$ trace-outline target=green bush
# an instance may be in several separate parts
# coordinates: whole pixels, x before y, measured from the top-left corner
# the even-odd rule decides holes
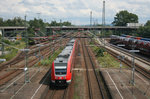
[[[9,45],[12,43],[8,40],[4,39],[3,42]]]
[[[93,49],[97,57],[103,57],[104,56],[103,52],[105,52],[105,49],[104,48],[100,48],[96,46],[94,46]]]
[[[41,60],[41,65],[46,66],[50,64],[50,60],[48,59],[43,59],[45,60]]]
[[[18,45],[20,44],[20,41],[17,41],[13,44]]]
[[[11,48],[10,52],[8,52],[10,53],[3,56],[0,56],[0,58],[3,58],[7,60],[7,61],[11,59],[16,56],[16,55],[18,51],[19,50],[15,49]]]
[[[106,51],[102,48],[99,48],[96,55],[97,56],[103,57],[105,55],[102,53]]]

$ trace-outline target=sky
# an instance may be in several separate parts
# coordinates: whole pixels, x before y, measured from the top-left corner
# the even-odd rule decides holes
[[[102,22],[102,16],[103,0],[0,0],[1,1],[0,6],[0,17],[1,17],[6,20],[7,19],[11,19],[15,17],[19,17],[24,18],[25,15],[27,15],[27,20],[31,20],[35,18],[39,18],[43,19],[44,22],[50,22],[56,20],[57,22],[64,21],[70,21],[72,24],[77,25],[85,25],[90,24],[90,12],[92,11],[93,22],[101,24]],[[105,14],[106,24],[111,24],[113,21],[115,16],[119,11],[126,10],[131,13],[138,15],[139,19],[139,23],[146,23],[148,19],[149,21],[150,19],[150,0],[105,0],[106,4],[105,5]]]

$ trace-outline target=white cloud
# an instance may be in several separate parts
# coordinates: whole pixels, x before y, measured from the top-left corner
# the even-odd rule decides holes
[[[11,18],[15,16],[19,16],[23,17],[26,14],[28,14],[28,18],[31,19],[34,17],[38,17],[36,13],[41,13],[41,18],[48,19],[48,20],[53,19],[62,19],[67,20],[67,19],[77,24],[89,24],[89,20],[90,12],[91,10],[93,13],[93,17],[94,19],[98,19],[101,24],[102,9],[103,1],[97,0],[2,0],[0,4],[0,17],[9,18]],[[150,0],[105,0],[106,2],[106,20],[109,24],[110,23],[113,21],[115,14],[122,10],[128,10],[129,12],[137,14],[139,17],[140,22],[144,23],[145,22],[149,19],[150,19],[149,15],[150,11]]]

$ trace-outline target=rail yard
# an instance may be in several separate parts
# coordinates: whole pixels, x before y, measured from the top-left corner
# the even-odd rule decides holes
[[[150,99],[150,17],[148,13],[150,13],[150,0],[1,0],[0,7],[0,82],[0,99]]]
[[[103,39],[99,38],[95,35],[91,39],[92,32],[86,31],[67,33],[61,37],[60,35],[57,39],[50,41],[46,41],[39,44],[44,45],[39,48],[38,44],[29,47],[30,50],[28,54],[28,72],[25,72],[24,68],[25,64],[25,52],[20,51],[17,56],[10,60],[6,62],[0,64],[0,98],[3,99],[63,99],[112,99],[110,98],[119,99],[126,99],[130,98],[141,99],[150,99],[150,67],[149,61],[150,61],[148,57],[141,56],[134,53],[131,53],[125,49],[109,43],[110,39],[103,41]],[[60,56],[59,54],[63,48],[64,49],[66,45],[72,45],[71,43],[67,43],[72,39],[73,36],[76,41],[76,46],[74,50],[74,56],[68,59],[73,59],[72,63],[67,63],[71,66],[69,71],[66,71],[68,67],[57,67],[57,71],[60,69],[56,78],[52,78],[57,80],[59,82],[55,85],[51,83],[51,73],[52,71],[51,64],[47,66],[42,66],[39,60],[49,59],[49,61],[55,60],[56,57],[59,57],[63,55],[68,54],[64,51]],[[108,53],[117,63],[118,61],[119,65],[114,67],[108,64],[113,59],[109,58],[105,61],[105,66],[102,65],[98,58],[101,57],[96,55],[97,53],[92,49],[95,47],[101,50],[101,48],[105,49],[105,53],[103,57],[105,57]],[[63,75],[68,75],[67,72],[72,72],[71,81],[69,85],[63,85],[62,81],[67,81],[63,79],[68,77]],[[124,58],[120,64],[120,59],[118,59],[118,56],[124,56]],[[57,55],[54,59],[52,58],[57,51],[59,51],[58,56]],[[134,62],[135,68],[133,68],[132,60],[134,54]],[[63,72],[61,68],[62,68],[67,68]],[[63,62],[60,59],[59,62]],[[50,59],[47,57],[51,57]]]

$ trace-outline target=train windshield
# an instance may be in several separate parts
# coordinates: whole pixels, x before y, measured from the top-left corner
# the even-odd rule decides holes
[[[55,74],[58,75],[66,75],[67,69],[67,63],[55,63]]]
[[[66,75],[66,69],[55,69],[55,74],[58,75]]]

